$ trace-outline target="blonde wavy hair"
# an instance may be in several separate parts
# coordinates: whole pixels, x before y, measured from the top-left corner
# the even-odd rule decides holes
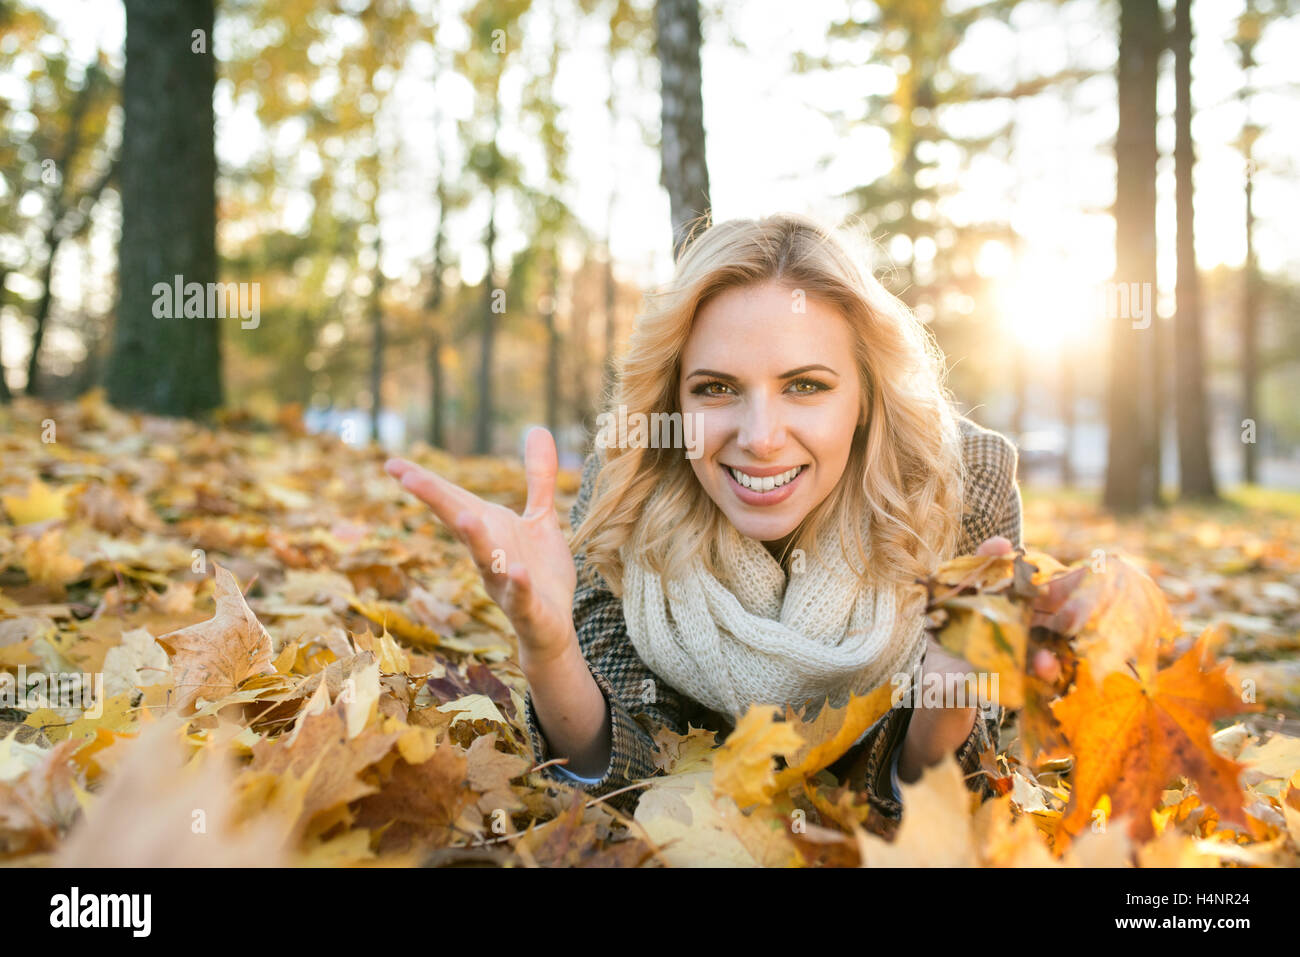
[[[787,545],[815,555],[812,545],[825,527],[837,526],[842,556],[872,584],[893,583],[906,589],[954,554],[959,541],[965,476],[958,416],[945,384],[945,361],[929,330],[872,275],[869,265],[870,242],[848,228],[833,229],[806,215],[784,212],[757,219],[736,219],[709,226],[697,220],[670,282],[647,295],[648,308],[636,318],[627,350],[618,361],[605,408],[647,415],[679,412],[680,361],[698,309],[722,290],[774,281],[836,308],[853,327],[863,403],[845,469],[833,491],[804,518]],[[711,574],[718,575],[715,544],[727,518],[700,485],[682,448],[619,448],[609,443],[597,449],[601,466],[585,518],[574,531],[570,545],[576,555],[585,547],[586,572],[602,577],[612,593],[622,596],[623,566],[619,549],[625,546],[666,583],[683,577],[697,555]],[[861,519],[867,508],[873,516],[869,542],[862,542]],[[854,542],[859,562],[853,565],[847,549]]]

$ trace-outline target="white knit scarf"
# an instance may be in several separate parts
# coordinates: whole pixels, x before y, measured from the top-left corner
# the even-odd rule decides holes
[[[862,694],[892,680],[897,672],[913,676],[925,647],[924,614],[899,614],[901,588],[871,587],[843,560],[834,529],[827,529],[818,542],[819,557],[808,556],[803,570],[787,574],[760,541],[741,535],[728,521],[718,548],[721,580],[708,572],[697,555],[686,580],[672,583],[666,596],[659,574],[633,559],[624,546],[623,608],[629,639],[646,665],[670,685],[713,710],[738,718],[753,704],[799,707],[808,703],[810,717],[825,703],[841,708],[850,694]]]

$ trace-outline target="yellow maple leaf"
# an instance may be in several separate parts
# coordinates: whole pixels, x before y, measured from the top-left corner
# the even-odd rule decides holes
[[[790,755],[804,743],[792,723],[777,722],[778,710],[772,706],[753,706],[739,720],[716,755],[713,784],[715,794],[730,796],[742,810],[756,804],[769,804],[779,788],[773,763],[776,754]]]
[[[68,515],[67,499],[72,487],[60,489],[49,486],[39,479],[35,479],[30,482],[26,496],[3,496],[3,506],[15,525],[23,525],[55,519],[65,519]]]

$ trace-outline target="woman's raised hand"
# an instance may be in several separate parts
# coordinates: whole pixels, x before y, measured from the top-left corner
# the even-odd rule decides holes
[[[527,502],[522,516],[504,506],[488,502],[428,470],[400,458],[390,459],[384,468],[407,489],[431,507],[436,515],[470,551],[490,597],[503,609],[520,637],[520,663],[526,672],[531,662],[544,663],[569,650],[576,641],[571,609],[577,582],[573,559],[556,514],[553,500],[557,467],[557,453],[552,435],[545,428],[535,427],[526,436],[525,459]]]

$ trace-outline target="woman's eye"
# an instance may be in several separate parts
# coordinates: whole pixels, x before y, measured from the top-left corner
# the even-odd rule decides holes
[[[710,387],[717,386],[724,388],[729,388],[725,383],[714,381],[710,381],[698,386],[693,390],[693,394],[697,395],[714,396],[722,395],[723,393],[709,391]]]
[[[792,385],[804,385],[812,387],[801,392],[801,394],[811,395],[824,390],[828,387],[819,381],[808,379],[798,379]]]

